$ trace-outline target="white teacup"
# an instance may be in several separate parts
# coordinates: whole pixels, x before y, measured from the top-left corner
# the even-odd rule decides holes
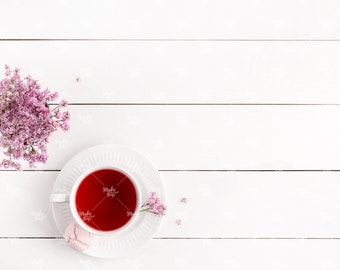
[[[131,175],[120,168],[106,166],[92,169],[83,173],[74,183],[69,194],[51,194],[50,199],[51,203],[69,203],[72,215],[76,222],[87,231],[97,235],[112,235],[129,227],[137,218],[141,204],[141,197],[139,185]],[[100,225],[98,226],[95,221],[97,218],[97,224],[100,216],[101,224],[104,224],[103,216],[107,217],[107,223],[114,224],[114,218],[118,223],[118,218],[128,221],[121,226],[108,231],[107,228],[102,230]],[[80,210],[80,202],[82,201],[89,205],[91,200],[95,200],[90,209]],[[133,200],[128,201],[127,196],[130,193],[131,195],[134,187]],[[88,189],[93,181],[97,181],[94,188]],[[98,191],[100,186],[102,192]],[[106,185],[112,183],[116,185]],[[111,204],[115,207],[110,208]],[[125,213],[126,217],[121,216]],[[116,213],[114,209],[117,209]],[[118,217],[118,211],[120,214]]]

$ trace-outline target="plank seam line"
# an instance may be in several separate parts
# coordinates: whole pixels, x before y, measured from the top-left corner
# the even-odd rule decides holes
[[[333,238],[327,237],[329,238],[319,237],[155,237],[154,240],[340,240],[340,238]],[[10,236],[12,237],[0,237],[0,240],[7,240],[11,239],[24,240],[58,240],[65,239],[62,237],[16,237]]]
[[[243,170],[223,169],[218,169],[214,170],[214,169],[209,170],[201,169],[191,169],[187,170],[183,169],[160,169],[157,171],[162,172],[340,172],[340,169],[328,169],[324,170],[320,169],[315,170],[311,169],[309,170],[305,169],[299,170],[287,170],[283,169],[273,170]],[[37,170],[29,169],[25,169],[21,171],[24,172],[58,172],[62,171],[59,169],[40,169],[42,170],[36,169]],[[0,169],[0,172],[18,172],[15,170],[10,170]]]
[[[339,42],[340,39],[280,39],[262,39],[240,38],[0,38],[0,41],[32,41],[36,42],[43,41],[99,41],[125,42],[123,41],[142,42],[179,42],[177,41],[184,42]]]
[[[99,103],[91,102],[71,102],[67,105],[76,106],[340,106],[340,103],[198,103],[143,103],[123,103],[125,102],[119,103],[103,103],[97,102]],[[59,105],[56,103],[48,103],[51,105]]]

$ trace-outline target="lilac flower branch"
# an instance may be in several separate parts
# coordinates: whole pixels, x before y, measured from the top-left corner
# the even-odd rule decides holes
[[[158,216],[163,216],[166,214],[166,210],[167,208],[161,201],[156,192],[151,192],[151,194],[147,201],[141,206],[140,211],[141,212],[148,212],[154,214]]]
[[[64,99],[53,110],[49,102],[56,100],[58,96],[57,92],[51,93],[47,88],[41,92],[41,86],[30,76],[22,78],[18,69],[11,70],[8,66],[5,66],[5,77],[0,82],[0,147],[4,148],[4,154],[8,157],[1,160],[0,167],[7,168],[21,169],[21,165],[17,160],[22,159],[28,162],[30,167],[34,167],[35,163],[45,163],[47,159],[47,145],[50,135],[59,128],[65,131],[69,130],[69,123],[70,117],[69,112],[63,109],[68,105]]]

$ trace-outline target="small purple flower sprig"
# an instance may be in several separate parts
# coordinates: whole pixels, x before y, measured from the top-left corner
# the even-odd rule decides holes
[[[140,211],[141,212],[147,212],[152,213],[158,216],[163,216],[166,214],[166,210],[167,208],[161,201],[156,192],[151,192],[151,194],[147,201],[141,206]]]
[[[49,140],[50,135],[59,128],[66,132],[69,128],[70,113],[64,109],[68,104],[64,99],[52,109],[49,102],[55,101],[58,97],[58,92],[52,92],[47,88],[42,91],[38,82],[29,76],[22,78],[18,68],[12,70],[6,64],[5,69],[5,77],[0,82],[0,147],[5,149],[4,153],[6,157],[0,163],[0,167],[7,168],[21,169],[20,159],[27,161],[30,167],[34,167],[36,163],[45,163],[48,157],[46,146]]]

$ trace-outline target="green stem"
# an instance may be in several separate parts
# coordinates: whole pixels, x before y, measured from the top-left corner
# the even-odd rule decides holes
[[[148,212],[154,214],[158,214],[156,212],[152,211],[148,208],[146,209],[142,209],[138,212]]]
[[[61,106],[59,105],[55,107],[51,112],[52,112]],[[49,105],[49,104],[48,103],[48,105]]]

